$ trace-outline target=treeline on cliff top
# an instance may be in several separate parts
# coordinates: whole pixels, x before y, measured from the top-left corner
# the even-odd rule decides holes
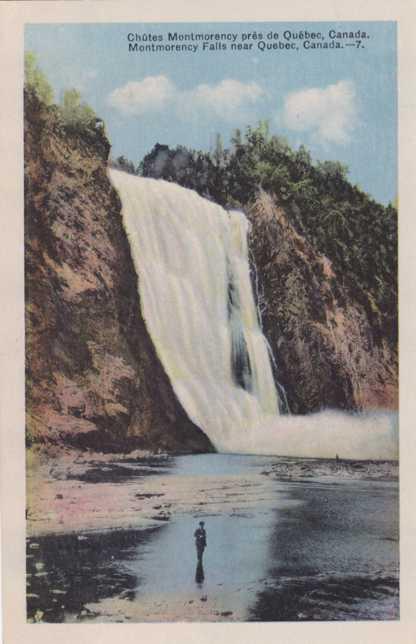
[[[60,104],[54,104],[54,94],[53,89],[46,77],[38,66],[35,54],[32,52],[25,52],[24,66],[25,76],[25,81],[24,85],[25,91],[37,98],[43,105],[54,109],[55,114],[63,127],[70,131],[83,135],[90,134],[98,129],[103,130],[104,126],[102,120],[97,117],[94,111],[87,103],[83,101],[80,93],[75,89],[69,89],[64,92]]]
[[[261,122],[256,128],[247,127],[244,133],[236,129],[229,146],[225,148],[219,135],[213,152],[195,150],[180,146],[173,148],[157,143],[137,166],[123,156],[110,162],[114,166],[133,174],[175,182],[227,208],[244,208],[254,201],[260,189],[272,193],[277,206],[281,206],[295,229],[309,241],[316,251],[325,255],[331,260],[336,276],[334,287],[341,286],[343,291],[364,307],[371,322],[376,340],[386,338],[393,347],[397,342],[397,211],[391,203],[386,207],[376,202],[358,187],[351,184],[347,177],[348,169],[340,163],[332,161],[314,162],[304,145],[294,151],[283,138],[270,134],[267,122]],[[73,88],[64,93],[61,104],[55,108],[64,126],[84,135],[103,128],[102,122]],[[25,88],[34,93],[46,105],[52,105],[53,90],[37,65],[35,56],[28,52],[25,57]]]
[[[397,210],[391,203],[386,207],[376,202],[368,195],[348,180],[348,168],[337,161],[313,162],[310,154],[303,145],[294,151],[282,137],[270,134],[267,122],[261,122],[256,128],[248,127],[243,134],[238,128],[226,149],[218,135],[214,151],[210,152],[188,149],[182,146],[171,148],[166,145],[156,144],[137,166],[122,156],[113,163],[127,172],[174,182],[191,189],[227,208],[244,208],[254,201],[261,189],[272,194],[277,205],[282,207],[294,228],[309,241],[316,251],[325,255],[331,260],[336,276],[336,282],[349,296],[364,306],[373,328],[376,339],[386,338],[393,347],[397,341]]]

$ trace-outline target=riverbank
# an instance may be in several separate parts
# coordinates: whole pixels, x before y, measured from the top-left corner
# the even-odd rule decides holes
[[[51,460],[38,452],[31,452],[28,470],[28,616],[31,621],[67,622],[92,621],[264,621],[354,619],[396,619],[398,615],[398,468],[396,463],[244,456],[221,454],[175,457],[138,452],[126,456],[62,451]],[[192,534],[200,519],[205,520],[209,539],[202,570],[197,569]]]
[[[145,529],[159,526],[178,513],[185,513],[197,516],[209,516],[223,512],[238,513],[262,501],[270,500],[272,485],[266,476],[266,472],[255,470],[244,473],[224,470],[206,471],[205,463],[209,456],[196,457],[203,465],[178,474],[175,470],[176,459],[165,454],[154,454],[137,450],[127,455],[104,454],[86,451],[82,452],[64,448],[55,450],[52,460],[50,453],[33,449],[27,456],[27,536],[33,537],[51,534],[65,534],[123,529]],[[188,457],[179,457],[186,462]],[[235,463],[241,457],[235,456]]]

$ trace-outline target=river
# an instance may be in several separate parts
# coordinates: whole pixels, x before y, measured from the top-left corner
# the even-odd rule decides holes
[[[152,504],[153,520],[137,527],[129,526],[99,529],[54,530],[27,538],[28,572],[28,619],[36,621],[58,622],[227,621],[270,621],[399,619],[399,600],[398,483],[394,464],[385,463],[212,454],[169,458],[165,465],[144,477],[140,463],[123,463],[126,477],[111,485],[114,498],[125,492],[126,485],[136,498],[144,498]],[[203,569],[198,569],[193,534],[201,519],[205,522],[208,543],[203,558]],[[101,478],[79,480],[79,485],[93,486],[97,493],[115,475],[108,463]]]

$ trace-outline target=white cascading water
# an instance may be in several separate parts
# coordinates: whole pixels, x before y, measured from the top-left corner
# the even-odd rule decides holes
[[[253,436],[252,429],[279,414],[278,400],[266,341],[260,329],[251,284],[248,258],[247,237],[248,221],[242,213],[235,211],[229,212],[191,191],[172,183],[137,177],[113,169],[109,171],[113,184],[121,196],[124,223],[130,243],[134,263],[138,274],[142,312],[155,347],[176,394],[189,416],[209,437],[218,450],[225,451],[238,450],[244,434]]]
[[[228,212],[194,192],[169,182],[134,176],[111,168],[108,176],[121,197],[123,219],[138,277],[142,314],[159,357],[177,396],[189,416],[208,436],[218,451],[312,457],[334,457],[336,452],[345,458],[372,458],[385,459],[397,457],[397,416],[387,413],[356,416],[331,411],[305,416],[280,416],[278,395],[275,387],[267,342],[260,328],[251,284],[247,243],[248,220],[238,211]]]

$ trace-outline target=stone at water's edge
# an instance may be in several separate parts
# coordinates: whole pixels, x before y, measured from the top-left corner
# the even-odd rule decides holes
[[[32,94],[25,95],[25,236],[27,396],[27,436],[30,441],[52,441],[117,450],[138,447],[188,452],[212,451],[211,442],[188,418],[176,397],[155,352],[141,315],[137,292],[137,280],[120,214],[120,202],[107,177],[107,161],[110,145],[101,130],[71,133],[60,125],[55,108],[42,106]]]
[[[324,408],[355,410],[396,410],[398,406],[398,365],[397,354],[384,338],[376,341],[372,327],[364,310],[344,289],[329,260],[315,251],[305,238],[298,234],[288,220],[284,212],[267,193],[263,192],[246,213],[252,225],[249,237],[250,249],[256,265],[264,332],[278,364],[278,379],[285,387],[291,411],[296,414],[318,411]]]

